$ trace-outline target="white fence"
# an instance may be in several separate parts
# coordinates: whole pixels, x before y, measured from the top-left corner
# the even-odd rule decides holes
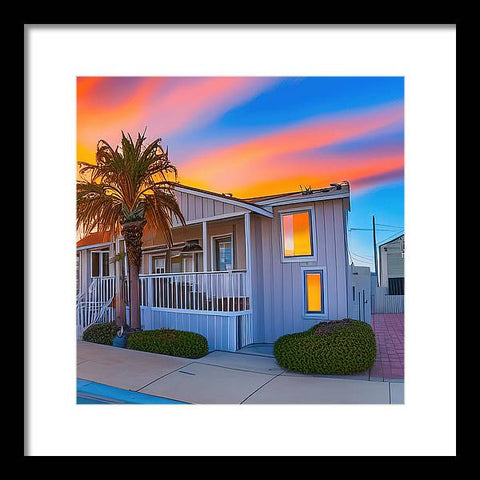
[[[389,295],[387,287],[377,287],[372,294],[372,314],[391,313],[404,313],[404,295]]]
[[[96,322],[106,322],[114,320],[114,309],[109,306],[112,301],[115,294],[115,277],[100,277],[93,278],[91,283],[87,292],[77,297],[77,335],[80,337],[87,327]]]
[[[249,311],[250,305],[247,283],[247,272],[243,270],[228,272],[198,272],[175,274],[140,275],[140,300],[141,306],[146,306],[168,310],[184,310],[204,312],[236,312]]]

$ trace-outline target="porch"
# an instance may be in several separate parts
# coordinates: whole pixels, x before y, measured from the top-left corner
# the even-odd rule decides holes
[[[170,328],[195,332],[207,337],[210,350],[218,350],[235,351],[253,342],[253,332],[249,277],[246,269],[236,271],[217,271],[161,274],[143,274],[139,277],[141,321],[142,329],[147,330],[165,328]],[[82,295],[77,298],[77,330],[79,339],[87,327],[93,323],[113,321],[119,312],[115,310],[124,303],[125,309],[125,318],[129,325],[129,284],[126,278],[106,277],[99,277],[92,280],[86,295]],[[121,289],[116,288],[117,283],[121,285]],[[117,296],[117,290],[122,294]]]
[[[176,274],[153,274],[140,276],[140,290],[141,320],[142,328],[147,330],[165,328],[185,330],[201,334],[207,338],[210,350],[236,351],[246,345],[253,342],[253,331],[248,272],[244,270],[226,272],[200,272]],[[128,318],[129,308],[127,303],[126,309]],[[128,291],[125,281],[125,292]]]
[[[243,207],[229,206],[230,198],[218,200],[179,197],[186,213],[186,225],[175,224],[172,230],[173,244],[169,246],[160,232],[151,230],[144,233],[139,281],[139,286],[142,329],[171,328],[196,332],[205,336],[211,349],[234,351],[253,342],[251,275],[252,254],[251,249],[251,212]],[[119,315],[129,323],[129,305],[130,289],[124,240],[120,237],[113,242],[81,250],[79,281],[87,297],[77,299],[77,313],[78,337],[92,323],[113,320]],[[271,215],[261,209],[262,214]]]

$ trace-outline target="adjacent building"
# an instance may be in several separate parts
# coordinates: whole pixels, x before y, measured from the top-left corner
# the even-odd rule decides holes
[[[379,286],[387,288],[388,295],[404,295],[404,254],[405,248],[404,233],[394,238],[378,245],[379,265]]]

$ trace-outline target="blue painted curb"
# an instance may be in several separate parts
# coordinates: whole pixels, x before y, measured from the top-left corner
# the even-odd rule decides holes
[[[188,403],[165,398],[159,397],[123,389],[94,382],[79,378],[77,378],[77,394],[80,398],[84,398],[94,400],[98,400],[98,403],[141,404],[186,404]],[[93,401],[90,403],[97,403]]]

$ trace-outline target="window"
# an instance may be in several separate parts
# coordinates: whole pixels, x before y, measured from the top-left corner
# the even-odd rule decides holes
[[[314,254],[312,232],[312,210],[290,212],[281,214],[282,242],[284,259],[293,259],[297,257],[312,257]]]
[[[157,274],[161,274],[165,273],[165,256],[154,256],[156,257],[152,257],[152,273]]]
[[[183,271],[186,272],[193,272],[194,270],[193,254],[183,254]]]
[[[215,238],[215,271],[221,271],[232,270],[233,268],[232,236],[230,235],[228,236]]]
[[[203,254],[202,252],[198,252],[194,254],[196,267],[195,267],[197,272],[203,272],[204,268],[203,267]]]
[[[404,295],[404,278],[402,277],[400,278],[389,278],[388,281],[388,289],[389,295]]]
[[[109,250],[103,251],[91,251],[91,277],[104,277],[109,276]]]
[[[182,257],[181,255],[177,255],[177,256],[171,258],[171,273],[181,273],[182,271]]]
[[[309,315],[316,316],[325,314],[325,302],[324,273],[323,269],[308,269],[304,271],[304,312],[308,317]]]

